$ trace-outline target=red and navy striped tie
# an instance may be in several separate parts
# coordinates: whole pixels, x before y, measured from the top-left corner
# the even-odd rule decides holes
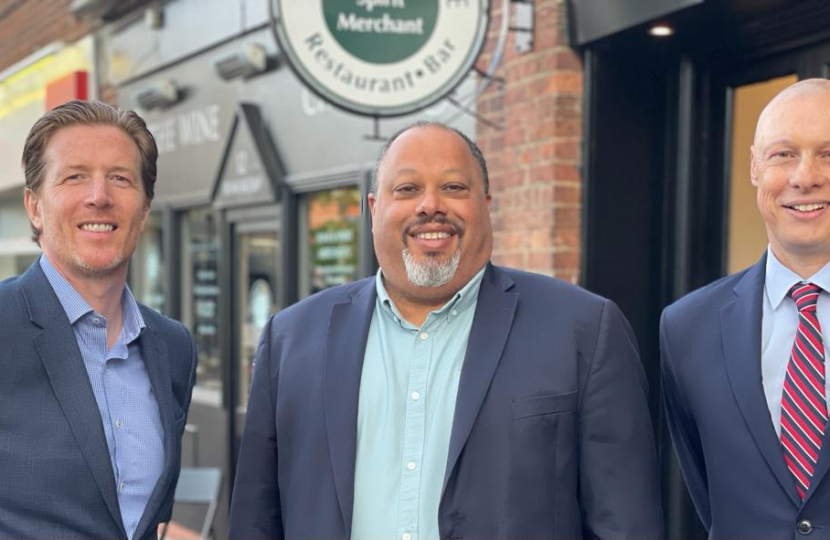
[[[803,501],[809,488],[823,440],[828,417],[827,402],[825,396],[825,356],[820,324],[816,315],[816,304],[822,288],[810,283],[798,283],[790,289],[789,294],[795,301],[799,314],[797,330],[785,378],[782,399],[781,424],[781,441],[787,466],[795,478],[797,491]]]

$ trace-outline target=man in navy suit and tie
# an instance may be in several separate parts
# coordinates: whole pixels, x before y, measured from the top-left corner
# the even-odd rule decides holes
[[[148,216],[156,175],[156,145],[144,122],[134,112],[120,111],[104,103],[73,101],[52,110],[35,123],[24,145],[25,203],[35,240],[44,253],[23,275],[0,283],[0,540],[155,539],[158,522],[169,520],[180,466],[180,444],[195,375],[196,353],[193,339],[184,327],[137,303],[126,284],[129,261]]]
[[[811,538],[830,538],[830,441],[827,437],[827,387],[825,342],[830,323],[830,127],[830,80],[804,80],[784,90],[767,105],[759,119],[751,152],[751,181],[757,189],[757,204],[766,225],[770,247],[756,265],[692,293],[665,309],[661,324],[661,338],[665,402],[670,430],[691,497],[711,539],[790,539],[811,534]]]
[[[646,399],[646,383],[630,327],[615,304],[562,281],[492,265],[489,182],[483,155],[473,142],[461,133],[437,123],[415,124],[393,136],[381,152],[369,198],[375,249],[381,269],[374,277],[317,294],[277,314],[266,327],[257,354],[232,503],[230,533],[232,539],[346,539],[387,540],[588,538],[650,540],[662,538],[662,526],[653,438]]]

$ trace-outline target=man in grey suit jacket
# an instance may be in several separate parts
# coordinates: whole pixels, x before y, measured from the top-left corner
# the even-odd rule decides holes
[[[169,520],[180,464],[180,444],[197,364],[194,341],[184,327],[137,303],[126,285],[129,260],[148,215],[156,174],[156,144],[144,123],[135,113],[120,111],[103,103],[72,101],[47,113],[31,128],[22,156],[26,180],[25,203],[35,239],[44,253],[23,275],[0,283],[0,492],[0,539],[155,539],[158,522]]]
[[[278,538],[424,540],[442,538],[500,539],[593,538],[652,540],[663,536],[654,447],[646,398],[646,383],[630,328],[615,304],[559,280],[490,265],[492,235],[488,208],[490,200],[486,166],[479,149],[464,134],[438,124],[418,124],[393,136],[380,155],[370,202],[375,249],[381,268],[376,277],[322,292],[276,315],[267,325],[257,355],[232,504],[230,537],[239,540]]]
[[[827,416],[826,342],[830,321],[830,81],[811,78],[789,87],[769,102],[759,119],[751,152],[751,181],[757,190],[757,203],[765,223],[770,246],[757,264],[685,296],[665,310],[660,324],[664,387],[668,423],[691,498],[711,539],[790,539],[801,536],[830,539],[830,443],[824,433]]]

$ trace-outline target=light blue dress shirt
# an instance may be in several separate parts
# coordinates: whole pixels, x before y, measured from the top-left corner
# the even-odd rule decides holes
[[[419,329],[403,318],[384,288],[381,270],[376,276],[377,298],[368,336],[359,394],[354,500],[351,536],[352,540],[431,540],[439,538],[438,509],[445,472],[459,380],[484,270],[483,268],[441,309],[431,312]]]
[[[805,281],[782,263],[773,254],[772,249],[768,248],[762,323],[762,380],[769,411],[776,433],[780,438],[780,428],[781,402],[785,376],[798,324],[798,312],[794,301],[788,294],[790,288],[800,281],[814,283],[823,289],[818,299],[817,314],[826,350],[830,324],[830,262]],[[826,377],[826,385],[830,378]]]
[[[148,501],[163,469],[164,459],[163,441],[164,437],[159,410],[137,340],[146,327],[137,304],[129,289],[126,285],[121,300],[123,319],[120,335],[111,349],[107,349],[107,321],[88,304],[43,255],[40,259],[40,264],[66,313],[78,344],[101,417],[111,460],[123,522],[128,538],[133,538]]]

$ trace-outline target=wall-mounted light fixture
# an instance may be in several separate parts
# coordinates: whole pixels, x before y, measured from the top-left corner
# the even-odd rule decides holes
[[[135,101],[143,108],[148,110],[160,108],[168,107],[178,102],[182,96],[181,90],[173,80],[167,79],[159,79],[136,90],[133,95]]]
[[[532,0],[511,0],[513,8],[513,21],[510,29],[514,34],[514,51],[520,54],[528,53],[533,50],[534,42],[534,26],[535,21],[534,12],[534,5]]]
[[[268,67],[268,56],[266,50],[262,45],[255,43],[247,43],[240,49],[225,56],[221,57],[214,61],[214,69],[221,78],[225,80],[231,80],[237,78],[248,78],[265,72]]]
[[[675,32],[674,28],[664,23],[658,23],[653,25],[649,29],[649,34],[654,37],[668,37],[674,34]]]

